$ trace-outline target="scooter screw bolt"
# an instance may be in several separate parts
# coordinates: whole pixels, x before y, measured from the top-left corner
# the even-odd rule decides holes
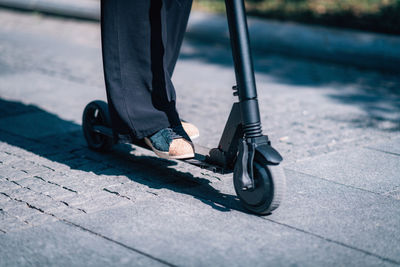
[[[232,88],[232,90],[234,90],[233,94],[234,96],[238,96],[238,90],[237,85],[234,85]]]

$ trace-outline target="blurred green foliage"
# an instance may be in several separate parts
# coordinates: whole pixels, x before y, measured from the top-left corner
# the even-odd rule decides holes
[[[352,28],[371,31],[394,34],[400,34],[400,0],[246,0],[246,7],[249,15],[273,19],[289,21],[293,21],[337,27]],[[195,0],[195,8],[211,11],[220,12],[225,12],[224,0]]]

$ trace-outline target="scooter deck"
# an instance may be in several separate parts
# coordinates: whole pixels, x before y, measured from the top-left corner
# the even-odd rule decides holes
[[[195,149],[195,157],[190,159],[183,159],[179,160],[201,168],[209,170],[215,173],[225,174],[234,172],[233,170],[226,168],[216,164],[213,164],[210,160],[210,153],[211,149],[194,143]],[[151,150],[143,140],[139,140],[137,139],[133,140],[129,137],[123,137],[116,140],[116,143],[127,143],[144,148],[144,149]],[[115,137],[111,128],[101,125],[94,125],[92,131],[105,135],[111,138],[115,138]]]
[[[216,164],[213,164],[210,160],[210,153],[211,149],[194,143],[195,150],[195,154],[194,158],[188,159],[181,159],[179,160],[201,168],[211,171],[215,173],[225,174],[234,172],[233,170],[226,168]],[[148,150],[152,150],[146,144],[143,140],[139,140],[137,139],[133,140],[129,137],[125,138],[117,139],[116,143],[126,143],[134,145]],[[111,128],[101,125],[93,125],[93,131],[107,136],[111,138],[115,138],[115,137]]]
[[[211,149],[197,144],[194,144],[195,148],[195,156],[194,158],[186,159],[182,159],[178,160],[204,169],[206,169],[215,173],[224,174],[232,173],[233,171],[234,170],[227,169],[215,164],[210,163],[208,159],[209,157],[209,153]],[[150,149],[143,141],[138,141],[140,142],[136,142],[130,143],[136,146],[138,146],[151,151],[151,147]]]

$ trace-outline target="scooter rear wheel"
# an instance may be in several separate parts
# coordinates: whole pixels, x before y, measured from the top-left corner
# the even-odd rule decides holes
[[[233,180],[234,180],[234,187],[237,195],[246,209],[254,213],[261,215],[265,215],[269,214],[279,206],[284,196],[286,185],[285,175],[283,169],[280,165],[269,165],[262,160],[256,158],[253,163],[253,167],[255,187],[253,190],[242,190],[239,177],[239,173],[235,168]]]
[[[111,128],[111,121],[109,113],[108,106],[104,101],[97,100],[89,103],[86,107],[83,114],[82,121],[82,127],[85,138],[89,147],[94,150],[104,152],[111,150],[113,143],[113,138],[106,135],[100,133],[94,130],[94,126],[103,126]]]

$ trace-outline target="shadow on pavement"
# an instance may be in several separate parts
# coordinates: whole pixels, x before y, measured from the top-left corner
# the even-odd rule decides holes
[[[306,59],[285,57],[284,55],[253,53],[254,65],[255,70],[259,83],[263,79],[268,79],[281,84],[291,85],[293,89],[298,88],[310,87],[317,90],[325,90],[324,94],[338,103],[360,107],[366,114],[352,119],[349,122],[358,128],[370,127],[373,128],[379,128],[385,131],[400,131],[400,79],[397,75],[386,73],[375,72],[370,70],[364,70],[331,63],[322,62],[318,62]],[[207,63],[222,65],[233,70],[233,62],[230,49],[225,45],[214,43],[200,43],[189,38],[186,41],[190,48],[181,52],[180,59],[185,60],[198,60]],[[267,91],[269,89],[258,86],[259,93],[263,93],[263,89]],[[387,127],[381,127],[382,122],[387,122],[391,124]],[[295,89],[292,94],[296,94]],[[208,48],[212,45],[213,49]]]
[[[75,128],[77,130],[40,137],[27,138],[27,133],[34,130],[37,134],[38,129],[11,127],[0,126],[0,141],[16,146],[52,161],[58,162],[77,170],[94,173],[98,175],[123,175],[133,181],[155,189],[165,188],[175,192],[190,195],[217,210],[224,212],[232,210],[244,211],[238,199],[235,195],[224,194],[212,187],[209,180],[193,176],[191,173],[179,171],[171,167],[176,166],[176,162],[144,155],[140,156],[129,153],[135,149],[128,145],[116,145],[112,152],[106,154],[94,152],[88,149],[79,125],[62,119],[41,109],[36,106],[0,99],[0,119],[18,116],[18,119],[23,119],[23,115],[32,114],[46,115],[53,122],[47,126],[47,132],[51,126],[60,129],[60,125],[67,129]],[[32,121],[29,125],[36,125]]]

